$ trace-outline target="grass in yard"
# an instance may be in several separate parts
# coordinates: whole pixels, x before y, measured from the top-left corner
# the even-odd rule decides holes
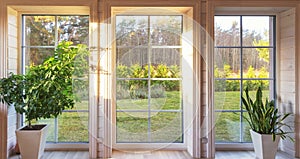
[[[153,114],[150,119],[151,126],[148,128],[148,119],[144,113],[138,112],[130,112],[130,114],[125,112],[117,112],[117,141],[120,142],[182,142],[182,129],[181,125],[182,121],[181,112],[161,112]],[[148,134],[148,129],[150,130],[149,133],[151,134]]]
[[[148,112],[122,112],[124,110],[148,110],[148,99],[122,99],[117,101],[117,108],[120,112],[117,113],[117,140],[121,142],[182,142],[182,116],[181,112],[151,112],[150,117],[151,127],[148,126]],[[58,142],[88,142],[88,112],[65,112],[58,117]],[[225,112],[221,112],[215,115],[218,116],[215,127],[216,133],[216,142],[240,142],[240,113]],[[164,98],[151,98],[151,110],[181,110],[181,94],[177,91],[167,91]],[[234,92],[216,92],[215,97],[215,105],[221,105],[224,103],[222,110],[240,110],[240,94],[239,90]],[[50,126],[48,137],[48,141],[54,142],[54,119],[43,119],[38,122],[41,123],[48,123]],[[246,122],[243,121],[243,141],[250,142],[249,127]],[[76,103],[74,110],[88,110],[88,101],[83,101],[80,103]],[[268,91],[264,91],[262,96],[266,97],[268,95]],[[255,94],[253,90],[250,94],[253,98]],[[148,127],[151,134],[148,137]]]
[[[58,137],[58,141],[61,142],[87,142],[88,140],[88,112],[74,112],[70,113],[68,112],[64,112],[58,119],[58,132],[59,130]]]
[[[241,101],[240,100],[241,95],[239,91],[227,91],[225,92],[216,92],[214,96],[215,100],[215,109],[232,110],[240,110]],[[263,91],[263,96],[264,98],[268,97],[269,99],[269,91]],[[255,97],[255,91],[249,91],[249,94],[252,99]]]
[[[223,113],[216,113],[216,116],[218,116],[218,120],[216,121],[215,132],[216,136],[216,141],[219,142],[239,142],[240,138],[239,132],[240,130],[240,118],[239,113],[225,112],[221,112]]]
[[[240,122],[241,121],[240,112],[216,112],[215,117],[216,117],[215,134],[216,142],[240,142],[240,131],[241,127]],[[222,110],[240,110],[240,92],[238,91],[230,91],[226,92],[216,92],[215,95],[215,105],[221,105],[223,104]],[[249,131],[250,128],[247,122],[243,119],[242,126],[242,135],[243,133],[242,140],[244,142],[251,142],[251,139]],[[253,99],[255,96],[256,91],[251,91],[250,90],[249,94]],[[269,91],[263,91],[263,96],[264,98],[269,96]],[[246,114],[245,112],[244,115]]]
[[[165,97],[161,98],[151,98],[150,100],[151,106],[151,110],[176,110],[181,109],[181,96],[179,92],[177,91],[166,91],[165,93]],[[148,110],[148,99],[143,99],[139,98],[141,99],[118,99],[117,102],[117,109],[120,110]]]
[[[148,99],[122,99],[117,101],[117,110],[122,111],[117,113],[117,141],[120,142],[182,142],[182,112],[151,112],[150,116],[150,120],[148,122],[148,112],[125,112],[131,110],[148,110]],[[176,110],[181,109],[181,94],[177,91],[167,91],[164,98],[151,98],[150,102],[151,104],[151,110]]]
[[[59,115],[57,120],[58,122],[58,142],[88,142],[88,112],[64,112],[60,115]],[[55,142],[55,126],[54,128],[55,123],[55,119],[51,118],[53,119],[42,119],[37,122],[39,123],[48,124],[49,126],[49,130],[47,140],[49,142]],[[88,110],[88,101],[83,101],[79,103],[76,103],[75,107],[70,110]]]

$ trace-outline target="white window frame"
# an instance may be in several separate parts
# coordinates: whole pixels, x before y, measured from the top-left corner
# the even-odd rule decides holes
[[[18,12],[18,17],[19,17],[18,21],[20,29],[19,36],[20,34],[19,44],[21,44],[20,50],[22,50],[20,56],[20,64],[21,68],[20,69],[21,73],[25,73],[25,67],[23,67],[25,64],[24,58],[23,52],[24,54],[23,47],[22,49],[24,39],[23,30],[24,25],[23,20],[23,15],[40,15],[59,16],[70,15],[74,16],[79,15],[85,15],[89,16],[89,19],[91,19],[90,15],[90,11],[88,7],[82,6],[67,6],[61,7],[53,6],[55,7],[50,6],[44,7],[44,11],[40,10],[40,7],[36,6],[30,6],[30,9],[27,9],[27,7],[22,7],[16,9],[20,10]],[[89,143],[90,141],[86,142],[47,142],[45,146],[46,151],[47,150],[88,150],[89,148]],[[25,124],[25,117],[24,115],[20,115],[18,119],[18,125],[21,126]],[[57,41],[55,41],[55,46],[52,48],[54,49],[57,44]],[[91,32],[89,33],[89,39],[90,37]],[[88,133],[90,131],[89,127],[88,129]],[[75,13],[74,10],[78,10]],[[89,24],[89,27],[91,27],[91,24]],[[86,112],[90,113],[90,110]]]
[[[157,150],[157,148],[162,148],[165,150],[187,150],[187,141],[188,139],[186,134],[183,135],[183,142],[181,143],[117,143],[116,140],[116,127],[114,126],[112,128],[112,147],[113,149],[122,150],[148,150],[146,151],[153,150]],[[149,12],[137,9],[138,10],[129,11],[129,13],[124,13],[116,11],[117,12],[112,12],[112,17],[119,15],[141,16],[149,16],[153,15],[158,16],[168,16],[178,15],[183,17],[182,21],[183,33],[188,24],[185,24],[188,20],[185,19],[186,17],[184,13],[172,12],[171,13],[167,12],[155,12],[155,8],[153,12],[149,13]],[[191,120],[188,115],[188,111],[189,112],[193,111],[191,107],[190,108],[186,106],[182,102],[183,119],[182,117],[183,128],[182,126],[183,132],[184,134],[188,128],[192,126],[192,124],[188,125],[187,122]],[[116,46],[116,42],[113,42],[113,49],[112,47],[113,53],[112,64],[114,65],[113,68],[116,68],[115,64],[116,54],[115,50]],[[115,112],[116,110],[116,101],[113,100],[112,105],[112,111]],[[112,26],[113,33],[115,29],[115,18],[111,19]],[[115,126],[116,123],[116,113],[113,113],[112,119]],[[182,45],[182,53],[184,52],[184,49],[188,50],[192,50],[192,48],[184,48]],[[184,85],[184,81],[182,81],[182,94],[184,93],[183,90]],[[115,83],[116,78],[114,75],[113,79],[113,83]],[[182,54],[182,59],[186,56],[191,56],[189,55],[184,55]],[[185,99],[184,95],[182,95],[182,99]],[[113,88],[113,92],[117,89]],[[114,33],[111,34],[115,37]],[[193,79],[193,77],[190,78]],[[188,58],[190,57],[185,57]]]
[[[273,62],[275,64],[273,64],[276,71],[277,64],[276,66],[276,62],[278,50],[278,47],[275,47],[280,45],[279,44],[278,39],[276,36],[278,33],[278,21],[276,20],[279,15],[279,13],[273,11],[275,10],[268,7],[263,8],[245,7],[217,7],[215,10],[213,17],[213,24],[214,22],[214,17],[217,16],[225,16],[223,15],[230,16],[274,16],[275,22],[274,27],[275,25],[275,30],[273,31],[275,35],[275,41],[273,42],[275,46],[274,52],[275,52],[275,55],[273,55],[275,59]],[[220,151],[227,150],[253,150],[254,148],[252,143],[244,143],[236,142],[232,143],[228,142],[228,143],[215,142],[215,149]],[[275,74],[274,77],[274,86],[275,90],[272,92],[276,91],[277,84],[276,79],[277,77],[276,72],[273,70]]]

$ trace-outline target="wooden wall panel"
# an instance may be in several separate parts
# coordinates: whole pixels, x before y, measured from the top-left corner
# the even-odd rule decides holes
[[[94,3],[94,0],[64,0],[66,1],[58,0],[53,0],[49,1],[39,0],[34,1],[30,0],[1,0],[4,1],[4,4],[10,6],[10,5],[21,6],[55,6],[91,6],[91,3]]]
[[[30,13],[47,13],[57,11],[61,14],[64,12],[66,14],[75,13],[74,10],[76,10],[76,13],[81,12],[85,12],[84,15],[90,11],[90,24],[94,26],[98,23],[98,13],[97,0],[79,0],[65,1],[57,0],[47,1],[17,0],[2,0],[0,3],[0,46],[0,78],[6,76],[8,72],[18,72],[19,67],[18,65],[19,61],[18,57],[20,52],[18,42],[18,28],[20,27],[18,23],[19,19],[15,16],[23,12]],[[0,141],[1,139],[0,148],[0,158],[6,158],[7,153],[7,149],[11,148],[14,144],[15,140],[13,136],[17,118],[15,112],[10,110],[8,115],[7,113],[6,106],[0,103]],[[99,51],[97,41],[96,45],[92,39],[98,39],[99,35],[96,30],[96,33],[91,35],[90,39],[93,46],[91,46],[94,54],[95,50]],[[91,124],[89,126],[90,130],[96,130],[92,128],[97,126],[95,118],[91,115],[89,120]],[[98,99],[93,96],[90,100],[90,107],[97,108],[95,105],[91,106],[91,104],[98,104]],[[96,155],[92,151],[97,148],[93,145],[90,148],[90,156],[96,159]],[[98,139],[94,137],[94,134],[90,134],[90,138],[89,139],[91,144],[95,143]],[[12,8],[16,10],[16,12],[10,11],[8,15],[7,8]],[[93,114],[98,112],[93,110],[91,108]],[[96,53],[97,57],[100,54]],[[93,133],[93,131],[88,132]],[[94,84],[98,82],[94,82]]]
[[[18,73],[18,63],[19,65],[18,56],[19,58],[17,47],[18,49],[18,20],[18,16],[17,12],[10,8],[8,8],[8,14],[7,18],[8,22],[8,66],[8,72]],[[7,132],[8,136],[7,141],[8,139],[7,147],[9,154],[11,154],[16,143],[16,138],[15,131],[17,128],[17,114],[13,106],[10,106],[9,110],[8,111],[8,117]]]
[[[279,48],[278,63],[278,78],[277,82],[278,90],[278,94],[279,108],[281,112],[288,113],[295,113],[296,103],[296,73],[295,64],[296,66],[295,53],[295,44],[296,40],[295,33],[296,28],[295,23],[295,9],[291,9],[286,11],[279,14],[278,16],[279,28],[278,32],[279,32],[278,39],[280,44]],[[281,141],[281,149],[286,152],[292,155],[295,155],[295,144],[289,140]],[[294,130],[294,125],[295,117],[293,116],[287,119],[286,121]],[[295,138],[295,134],[290,134],[291,137]]]
[[[294,7],[300,2],[297,0],[284,0],[286,1],[278,0],[242,0],[244,1],[238,0],[210,0],[208,1],[214,5],[214,6],[223,7]]]
[[[296,74],[296,83],[295,88],[296,86],[296,92],[295,97],[296,95],[295,111],[296,115],[295,120],[295,157],[300,157],[300,6],[299,2],[296,6],[295,24],[296,32],[295,30],[296,44],[295,52],[296,56],[295,58],[296,60],[295,66]]]
[[[7,9],[4,4],[3,1],[0,1],[0,46],[0,78],[8,76],[7,75],[7,51],[6,53],[7,46],[6,48],[7,42],[7,15]],[[4,104],[0,103],[0,159],[3,159],[7,158],[7,112],[7,106]]]
[[[90,69],[89,80],[89,157],[92,158],[97,158],[98,154],[97,155],[98,147],[98,130],[99,120],[97,120],[99,112],[98,113],[99,107],[99,84],[98,86],[99,80],[98,75],[100,70],[98,69],[94,70]],[[98,68],[99,58],[99,49],[100,51],[99,44],[100,38],[99,25],[99,11],[98,0],[94,0],[89,4],[90,14],[90,33],[89,40],[90,50],[90,54],[89,65],[92,66],[96,66],[96,68]]]

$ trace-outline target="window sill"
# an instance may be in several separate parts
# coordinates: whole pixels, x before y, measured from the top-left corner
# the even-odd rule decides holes
[[[215,147],[217,151],[221,151],[225,150],[224,151],[228,150],[235,151],[246,150],[250,150],[248,151],[254,150],[253,145],[252,143],[217,143],[216,142]]]
[[[56,150],[64,151],[68,150],[72,151],[83,150],[89,150],[89,143],[46,143],[45,148],[45,150],[50,151],[58,151]]]
[[[186,150],[187,147],[186,146],[184,143],[118,143],[113,145],[113,149],[119,150],[132,151],[130,150],[141,151],[158,150],[158,149],[171,150]]]

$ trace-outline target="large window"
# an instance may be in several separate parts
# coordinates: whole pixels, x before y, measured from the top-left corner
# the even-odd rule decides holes
[[[182,47],[181,43],[182,25],[182,16],[116,16],[116,29],[115,34],[116,40],[116,143],[170,143],[174,142],[179,143],[183,143],[183,126],[182,122],[183,112],[182,106],[181,75],[181,57]]]
[[[242,117],[245,111],[242,106],[241,100],[241,96],[244,92],[245,88],[248,87],[252,97],[259,86],[263,88],[263,96],[271,99],[275,98],[275,30],[275,16],[215,16],[215,61],[214,65],[215,87],[215,94],[214,92],[216,110],[215,111],[217,117],[215,130],[216,134],[215,138],[217,142],[252,142],[249,133],[249,127]]]
[[[23,23],[22,58],[22,68],[24,73],[28,65],[38,65],[46,58],[54,54],[54,50],[58,43],[64,40],[73,42],[73,45],[82,44],[88,45],[89,25],[89,16],[70,16],[28,15],[23,15],[22,19]],[[42,123],[46,123],[50,125],[47,141],[50,142],[88,142],[88,78],[78,78],[74,77],[74,81],[78,82],[80,86],[80,91],[76,92],[81,97],[82,101],[77,103],[73,109],[65,110],[58,118],[52,119],[42,119],[37,122]]]

